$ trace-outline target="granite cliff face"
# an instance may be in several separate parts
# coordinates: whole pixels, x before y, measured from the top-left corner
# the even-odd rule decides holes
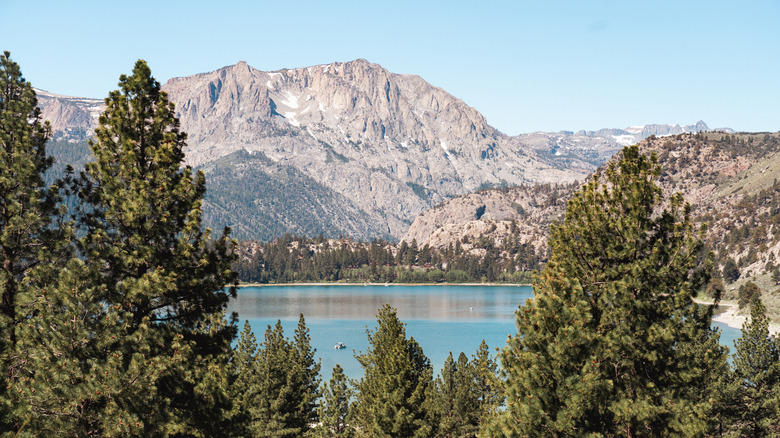
[[[38,105],[41,109],[43,119],[49,121],[53,132],[77,140],[83,139],[92,134],[94,129],[97,125],[99,115],[105,108],[104,100],[59,95],[42,90],[36,89]]]
[[[316,185],[318,195],[298,197],[318,206],[333,205],[334,196],[343,198],[348,211],[358,212],[360,219],[342,218],[345,223],[362,224],[331,230],[329,238],[343,231],[357,238],[387,237],[393,239],[401,237],[419,213],[449,198],[487,187],[552,182],[568,182],[583,178],[610,157],[629,137],[624,132],[538,133],[509,137],[491,127],[478,111],[417,76],[395,74],[363,59],[353,61],[271,72],[257,70],[243,62],[207,73],[172,79],[162,86],[177,109],[183,131],[188,132],[187,163],[209,172],[216,168],[211,163],[239,163],[240,159],[258,153],[284,171],[257,171],[265,175],[297,175],[294,181],[312,180],[290,188],[305,191]],[[223,164],[220,183],[231,185],[231,200],[225,191],[209,190],[204,207],[208,217],[220,217],[219,225],[251,230],[243,225],[252,211],[276,207],[280,212],[296,209],[294,195],[281,200],[279,189],[266,191],[255,185],[251,192],[237,193],[238,180],[232,180]],[[59,96],[39,90],[39,103],[60,138],[82,142],[92,133],[104,104],[101,100]],[[288,224],[289,231],[313,229],[309,224],[293,224],[301,219],[283,218],[275,214],[280,224]],[[330,212],[337,224],[344,212],[325,208],[317,217],[324,217]],[[246,178],[246,168],[233,174]],[[245,203],[238,209],[235,197]],[[236,234],[240,238],[253,238],[249,235]],[[317,196],[331,196],[328,201]]]
[[[240,150],[260,152],[275,162],[301,170],[320,184],[346,197],[376,223],[373,235],[401,237],[418,213],[442,200],[487,186],[576,179],[594,167],[577,159],[578,166],[565,166],[539,155],[537,151],[489,126],[482,115],[456,98],[416,76],[394,74],[364,59],[275,72],[259,71],[242,62],[214,72],[170,80],[164,87],[176,105],[183,130],[189,133],[187,159],[190,164],[202,165]]]

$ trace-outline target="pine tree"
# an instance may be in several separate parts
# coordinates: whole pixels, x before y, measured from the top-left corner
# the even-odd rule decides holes
[[[32,308],[33,290],[50,279],[69,257],[70,227],[61,221],[64,215],[59,209],[59,188],[46,186],[42,175],[53,165],[53,158],[46,156],[46,143],[50,137],[49,124],[41,119],[41,114],[33,87],[23,77],[19,66],[10,59],[10,53],[6,51],[0,57],[0,364],[3,368],[0,377],[0,428],[18,428],[19,424],[3,424],[7,419],[4,411],[11,408],[12,399],[6,393],[6,383],[13,384],[23,358],[16,348],[19,340],[18,327],[27,324]],[[13,379],[9,382],[4,381],[7,376]]]
[[[130,76],[120,75],[119,89],[110,93],[90,147],[96,160],[85,165],[80,195],[85,203],[80,222],[86,233],[78,245],[93,277],[93,282],[102,286],[99,300],[121,312],[122,334],[107,350],[124,358],[125,377],[113,399],[119,400],[117,409],[129,409],[148,419],[142,433],[215,434],[222,423],[221,416],[231,410],[223,389],[214,379],[214,371],[223,368],[235,330],[234,324],[223,322],[228,298],[235,295],[234,274],[229,267],[234,258],[227,232],[213,240],[209,229],[202,231],[201,208],[206,179],[201,171],[194,174],[189,166],[182,167],[186,135],[180,131],[174,108],[144,61],[138,60]],[[131,372],[131,366],[160,370],[142,398],[126,388],[137,386]],[[210,406],[210,415],[204,416],[201,409]]]
[[[319,361],[315,360],[316,349],[311,348],[311,339],[305,321],[304,315],[300,314],[293,340],[293,354],[291,380],[297,397],[294,415],[295,425],[300,431],[305,432],[318,421],[317,408],[317,401],[320,395],[320,381],[319,372],[321,368]]]
[[[302,436],[309,433],[312,425],[317,422],[317,408],[316,401],[319,394],[319,363],[314,361],[314,350],[310,348],[308,332],[301,314],[293,343],[285,337],[281,321],[277,321],[274,327],[268,326],[263,343],[257,357],[257,368],[256,381],[252,384],[259,389],[247,409],[250,415],[250,431],[256,436],[295,437]]]
[[[348,381],[341,366],[338,363],[333,369],[332,376],[329,383],[325,384],[322,391],[322,401],[318,409],[320,424],[315,431],[318,437],[351,437],[355,435],[354,429],[349,425],[347,420],[350,409],[350,400],[354,393],[349,386]]]
[[[603,172],[605,181],[598,175],[580,189],[569,203],[564,222],[551,228],[552,257],[534,284],[535,297],[517,311],[518,334],[509,340],[501,356],[506,384],[507,410],[490,429],[492,435],[519,436],[612,435],[641,436],[702,435],[707,426],[708,395],[725,363],[724,352],[717,347],[717,333],[710,330],[711,307],[699,308],[691,299],[707,281],[707,271],[696,258],[702,247],[690,219],[690,209],[679,194],[664,202],[660,187],[652,181],[659,173],[656,157],[639,154],[638,146],[624,148],[619,161],[610,163]]]
[[[366,330],[370,346],[369,350],[356,356],[364,371],[364,375],[356,384],[357,395],[353,408],[352,422],[360,436],[383,437],[416,437],[433,436],[436,423],[432,397],[432,369],[429,359],[424,355],[421,346],[412,338],[406,339],[405,325],[397,318],[396,310],[385,304],[377,314],[378,326],[375,331]]]
[[[289,340],[285,338],[281,320],[272,327],[268,326],[258,355],[257,374],[257,396],[249,407],[251,422],[250,430],[254,436],[295,436],[298,431],[290,427],[292,413],[294,406],[292,389],[288,384],[288,372],[291,365],[291,347]]]
[[[150,324],[137,328],[128,340],[125,328],[128,315],[118,307],[106,306],[102,299],[105,286],[95,283],[89,269],[83,261],[74,258],[61,272],[54,283],[38,291],[38,295],[31,304],[32,316],[20,329],[19,351],[24,359],[24,366],[19,367],[12,388],[15,397],[23,402],[16,415],[24,426],[22,431],[30,436],[53,435],[76,436],[100,434],[107,436],[128,436],[149,434],[152,429],[161,433],[159,424],[168,421],[171,408],[170,403],[159,395],[159,375],[173,365],[183,366],[188,347],[176,339],[170,345],[174,356],[166,361],[147,360],[148,347],[134,353],[117,348],[117,343],[141,341],[155,329]]]
[[[738,305],[740,309],[744,308],[746,306],[751,303],[754,297],[758,297],[760,294],[760,289],[755,283],[751,282],[744,283],[746,284],[741,285],[738,291]]]
[[[480,413],[479,424],[484,425],[487,419],[491,418],[498,413],[504,399],[500,380],[498,376],[498,365],[490,351],[488,346],[484,339],[483,339],[471,361],[474,373],[476,389],[480,406]]]
[[[762,437],[780,435],[780,342],[776,337],[769,334],[766,309],[759,297],[755,296],[751,303],[751,317],[743,324],[741,337],[735,341],[736,352],[733,360],[734,368],[734,383],[732,427],[741,436]]]
[[[239,436],[249,436],[251,427],[251,408],[254,404],[260,390],[258,383],[258,347],[256,338],[248,321],[245,321],[244,326],[239,336],[237,344],[232,353],[230,364],[233,377],[231,384],[230,395],[234,401],[232,408],[233,409],[231,417]]]
[[[437,436],[444,437],[474,437],[479,428],[480,413],[480,394],[476,385],[476,375],[474,367],[465,354],[461,352],[456,362],[450,352],[444,364],[440,376],[435,380],[439,421]]]

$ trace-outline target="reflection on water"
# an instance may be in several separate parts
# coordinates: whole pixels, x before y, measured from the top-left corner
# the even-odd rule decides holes
[[[407,336],[416,338],[438,373],[450,350],[456,357],[462,351],[472,357],[483,338],[493,351],[505,345],[507,336],[515,334],[514,311],[533,295],[532,288],[525,286],[335,286],[284,286],[239,288],[237,299],[231,301],[228,311],[237,312],[241,321],[248,320],[260,343],[266,328],[281,319],[287,337],[292,338],[300,312],[304,314],[310,332],[312,345],[322,364],[321,373],[324,381],[328,380],[335,365],[340,363],[348,377],[359,378],[363,372],[353,354],[368,350],[366,329],[376,330],[376,310],[386,303],[396,308],[399,319],[407,324]],[[733,340],[740,336],[740,331],[714,322],[721,330],[721,344],[729,347],[733,352]],[[346,349],[337,350],[333,347],[338,342],[346,343]]]
[[[475,353],[483,338],[494,351],[505,344],[507,336],[515,332],[514,311],[532,295],[532,288],[523,286],[298,286],[248,287],[239,289],[237,298],[231,302],[228,310],[237,312],[241,321],[248,320],[260,343],[266,328],[281,318],[286,336],[292,338],[300,312],[304,314],[310,332],[312,346],[317,349],[316,355],[321,360],[323,381],[329,380],[334,365],[340,364],[350,378],[359,378],[363,372],[353,354],[368,350],[366,329],[376,330],[376,311],[386,303],[396,308],[399,319],[407,324],[407,336],[415,338],[438,373],[450,350],[456,357],[463,350],[469,357]],[[333,347],[338,342],[346,343],[346,349],[337,350]]]
[[[532,289],[526,286],[340,286],[302,286],[248,287],[239,289],[238,298],[231,303],[230,310],[237,311],[241,319],[250,319],[270,317],[276,319],[297,319],[300,313],[304,314],[307,320],[320,319],[345,319],[358,320],[374,318],[378,308],[387,303],[396,308],[401,320],[464,321],[481,321],[512,320],[517,307],[532,296]]]

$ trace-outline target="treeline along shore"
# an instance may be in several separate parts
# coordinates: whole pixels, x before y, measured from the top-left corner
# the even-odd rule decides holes
[[[234,268],[241,282],[265,284],[280,283],[344,282],[411,283],[477,283],[490,282],[513,283],[530,283],[533,270],[540,269],[546,256],[537,252],[533,245],[520,243],[519,235],[515,232],[506,237],[500,248],[487,238],[479,244],[480,252],[465,251],[459,242],[440,249],[424,246],[419,248],[416,241],[394,244],[381,240],[367,242],[353,241],[347,238],[335,239],[297,237],[288,235],[269,243],[243,242],[239,248],[239,259]]]

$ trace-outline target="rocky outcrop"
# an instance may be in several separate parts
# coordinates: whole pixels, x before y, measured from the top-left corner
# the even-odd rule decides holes
[[[50,122],[53,133],[81,133],[82,137],[91,135],[97,124],[98,118],[105,108],[103,100],[58,95],[42,90],[36,89],[38,105],[41,109],[43,119]]]
[[[549,227],[553,220],[560,219],[565,211],[566,202],[578,184],[572,184],[547,184],[520,186],[510,188],[485,190],[457,197],[444,202],[418,216],[402,239],[408,242],[415,240],[419,246],[427,245],[434,248],[443,248],[460,241],[471,241],[486,236],[499,243],[513,231],[522,239],[523,243],[530,243],[538,249],[543,249],[547,242]]]
[[[704,242],[715,255],[716,267],[722,267],[727,259],[735,260],[742,276],[726,295],[733,298],[735,288],[747,281],[755,281],[765,292],[780,291],[771,275],[780,257],[780,134],[733,134],[709,132],[696,135],[688,134],[650,138],[640,142],[640,150],[645,153],[655,153],[662,170],[657,180],[667,199],[675,193],[681,193],[691,207],[691,215],[695,222],[707,225]],[[460,242],[472,242],[485,236],[498,242],[507,236],[510,222],[526,244],[531,242],[537,249],[545,247],[552,221],[563,217],[567,200],[578,186],[573,184],[562,186],[537,185],[500,190],[488,190],[456,197],[425,212],[417,218],[403,239],[409,241],[415,239],[420,246],[444,247]],[[774,314],[780,314],[780,300],[770,300]],[[478,209],[482,211],[479,219],[475,214]]]

